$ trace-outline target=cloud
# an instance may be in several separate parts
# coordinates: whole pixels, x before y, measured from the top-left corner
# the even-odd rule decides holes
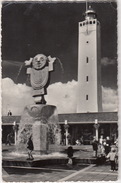
[[[52,104],[56,105],[59,113],[71,113],[76,112],[76,94],[77,82],[73,80],[72,81],[65,84],[62,84],[61,82],[50,85],[48,89],[48,96],[46,97],[48,102],[48,104]]]
[[[34,102],[32,97],[31,94],[32,89],[24,84],[16,84],[9,78],[6,78],[2,79],[2,111],[3,115],[7,115],[8,110],[10,109],[12,111],[13,115],[21,115],[24,108],[27,105],[33,104]],[[76,108],[77,82],[73,80],[70,82],[68,82],[64,84],[60,82],[53,84],[50,85],[47,90],[49,95],[45,96],[45,100],[46,99],[48,104],[54,105],[57,106],[58,112],[59,113],[74,113],[76,112]],[[103,105],[103,111],[108,111],[112,112],[113,111],[117,111],[118,99],[117,95],[117,91],[110,88],[106,88],[102,87]]]
[[[103,111],[108,112],[113,111],[117,111],[118,109],[118,95],[117,90],[112,89],[110,88],[102,87],[102,97]]]
[[[103,57],[101,60],[101,64],[104,66],[112,65],[116,64],[116,59],[111,59],[107,57]]]
[[[28,105],[33,103],[33,98],[31,96],[31,88],[27,86],[24,84],[16,84],[9,78],[4,78],[6,79],[2,79],[2,111],[3,115],[7,115],[8,110],[10,109],[12,111],[13,115],[20,115],[22,112],[24,108],[24,106]]]

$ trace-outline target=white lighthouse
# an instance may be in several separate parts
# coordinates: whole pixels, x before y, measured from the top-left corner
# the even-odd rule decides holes
[[[85,15],[85,20],[81,22],[80,21],[78,27],[79,25],[78,52],[78,84],[77,111],[78,113],[93,112],[101,112],[102,110],[102,101],[101,80],[101,63],[100,36],[100,23],[97,19],[97,16],[94,10],[90,7],[86,10]]]

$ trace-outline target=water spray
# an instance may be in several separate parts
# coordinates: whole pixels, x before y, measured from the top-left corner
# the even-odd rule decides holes
[[[20,74],[24,64],[24,62],[20,67],[18,71],[18,73],[16,79],[16,84],[18,79],[18,78]]]
[[[64,71],[63,65],[61,61],[57,56],[56,59],[59,63],[61,68],[62,73],[63,75]]]

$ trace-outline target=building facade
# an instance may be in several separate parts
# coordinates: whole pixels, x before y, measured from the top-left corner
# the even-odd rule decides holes
[[[113,141],[115,141],[118,136],[118,116],[117,112],[103,112],[99,113],[80,113],[64,114],[60,114],[58,115],[59,123],[61,127],[61,132],[62,138],[61,140],[62,144],[65,144],[65,131],[66,133],[65,124],[65,120],[68,125],[68,131],[70,143],[74,145],[77,139],[81,139],[83,136],[83,144],[91,144],[91,142],[94,135],[95,137],[95,118],[98,122],[99,126],[98,132],[99,131],[98,135],[99,139],[102,134],[105,139],[108,135],[112,140]],[[4,143],[6,142],[7,134],[13,132],[13,137],[15,133],[14,128],[15,123],[18,127],[17,130],[19,129],[19,125],[21,117],[19,116],[3,116],[2,119],[2,142]],[[14,137],[13,138],[13,143],[14,141]]]

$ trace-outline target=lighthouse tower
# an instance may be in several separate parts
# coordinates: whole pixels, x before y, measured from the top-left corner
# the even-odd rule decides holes
[[[97,18],[96,12],[90,7],[86,10],[85,15],[85,20],[79,23],[78,53],[78,84],[77,111],[78,113],[93,112],[101,112],[102,110],[102,101],[101,80],[101,59],[100,52],[101,54],[100,45],[100,24]]]

